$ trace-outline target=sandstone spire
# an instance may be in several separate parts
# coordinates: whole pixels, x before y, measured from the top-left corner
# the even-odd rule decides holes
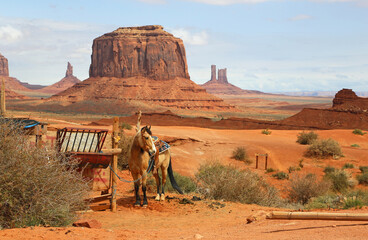
[[[216,72],[216,65],[211,65],[211,77],[210,81],[217,81]]]
[[[8,63],[7,57],[6,59],[0,52],[0,76],[4,76],[7,77],[9,76]]]
[[[73,76],[73,67],[70,63],[69,61],[67,64],[67,68],[66,72],[65,77],[68,77]]]
[[[225,69],[219,69],[218,72],[218,82],[221,83],[228,83],[227,76],[227,68],[223,68]]]

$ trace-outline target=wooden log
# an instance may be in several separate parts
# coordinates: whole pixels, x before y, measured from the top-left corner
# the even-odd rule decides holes
[[[118,148],[114,149],[101,149],[102,153],[105,154],[120,154],[122,151],[122,149]]]
[[[274,219],[295,220],[324,220],[345,221],[368,221],[368,213],[340,213],[318,212],[291,212],[273,211],[273,212],[267,215],[266,218],[269,219]]]
[[[112,147],[113,149],[117,149],[118,147],[118,143],[119,123],[119,119],[118,117],[114,117],[113,129],[112,136]],[[116,196],[117,180],[117,176],[112,172],[111,171],[112,177],[112,193],[111,206],[111,210],[112,212],[116,212]],[[112,168],[115,173],[117,172],[117,154],[114,154],[113,157],[112,164]]]

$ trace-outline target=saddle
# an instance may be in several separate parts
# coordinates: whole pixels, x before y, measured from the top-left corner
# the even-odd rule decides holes
[[[160,154],[166,151],[170,148],[170,145],[164,141],[160,140],[158,137],[154,136],[152,136],[155,145],[157,150],[158,150],[159,154]]]

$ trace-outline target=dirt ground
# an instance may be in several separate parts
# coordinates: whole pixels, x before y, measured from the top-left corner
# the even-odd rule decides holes
[[[170,198],[163,202],[154,202],[154,194],[149,194],[149,208],[133,208],[133,200],[132,184],[119,182],[118,187],[117,213],[107,211],[82,213],[80,219],[96,219],[102,224],[102,229],[69,227],[63,228],[41,227],[1,230],[0,239],[8,240],[13,239],[129,239],[314,239],[366,239],[368,232],[368,222],[334,221],[265,220],[265,214],[277,209],[228,202],[204,200],[194,202],[194,204],[180,204],[179,200],[185,198],[191,199],[193,196],[169,194]],[[360,136],[352,134],[352,130],[335,130],[315,131],[322,138],[333,138],[339,142],[345,156],[338,160],[316,160],[303,157],[303,153],[307,147],[296,143],[297,130],[272,130],[271,135],[263,135],[260,130],[219,130],[189,127],[166,127],[152,126],[153,135],[157,135],[163,139],[170,139],[174,171],[189,176],[194,176],[199,166],[206,161],[219,161],[225,164],[230,164],[242,168],[249,168],[263,176],[282,191],[283,187],[287,184],[287,180],[277,180],[266,174],[264,167],[264,158],[260,158],[259,169],[255,169],[255,153],[269,154],[268,167],[286,171],[291,166],[297,166],[300,160],[304,158],[302,172],[312,172],[321,175],[324,167],[329,165],[341,168],[346,162],[352,163],[357,167],[368,164],[368,135]],[[239,146],[244,146],[253,162],[248,166],[241,162],[231,159],[232,151]],[[246,218],[251,215],[261,216],[257,221],[247,224]],[[357,210],[343,210],[347,212],[357,212],[368,213],[368,207]],[[123,171],[119,174],[126,179],[131,179],[129,171]],[[53,124],[56,128],[72,123],[61,122]],[[354,175],[360,171],[356,168],[349,171]],[[359,144],[360,148],[352,148],[351,144]],[[127,133],[133,134],[133,129]]]

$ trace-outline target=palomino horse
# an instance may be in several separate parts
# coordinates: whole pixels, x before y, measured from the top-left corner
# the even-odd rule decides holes
[[[171,159],[169,149],[161,154],[157,151],[152,138],[151,127],[145,126],[137,132],[134,138],[130,151],[129,166],[134,182],[135,195],[136,199],[135,206],[140,206],[141,200],[139,193],[139,188],[142,183],[143,201],[142,206],[147,206],[148,202],[147,203],[146,189],[147,171],[151,171],[148,168],[150,158],[154,159],[155,163],[155,167],[153,173],[155,177],[157,186],[157,193],[156,200],[165,200],[164,189],[166,181],[166,176],[168,171],[170,179],[173,186],[178,192],[183,193],[177,185],[175,180],[173,176],[171,165]],[[160,185],[160,178],[158,175],[158,169],[161,168],[163,180],[162,192],[161,195],[159,191]]]

